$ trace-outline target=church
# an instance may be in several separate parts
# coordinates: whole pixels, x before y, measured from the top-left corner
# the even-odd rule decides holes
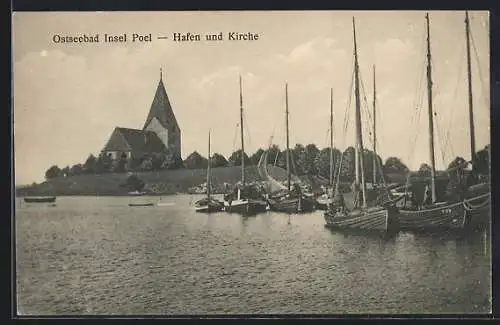
[[[162,73],[160,69],[160,79],[148,114],[142,129],[135,129],[119,127],[115,128],[101,153],[115,159],[126,156],[129,159],[140,159],[153,154],[181,156],[181,132],[174,113],[162,79]]]

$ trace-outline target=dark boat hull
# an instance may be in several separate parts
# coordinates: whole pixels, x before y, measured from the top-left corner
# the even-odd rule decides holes
[[[301,213],[310,212],[314,211],[316,207],[316,203],[314,199],[307,198],[301,197],[294,198],[268,199],[271,212],[272,211],[278,212],[293,213]]]
[[[195,211],[201,213],[210,213],[219,212],[224,210],[224,204],[221,202],[213,200],[209,201],[205,199],[199,201],[195,203]]]
[[[244,215],[255,215],[255,214],[267,211],[267,202],[261,200],[248,199],[244,200],[237,200],[229,202],[224,202],[224,208],[226,212],[232,213],[236,213]]]
[[[56,197],[25,197],[24,200],[24,202],[29,203],[53,203],[56,201]]]
[[[373,208],[359,209],[352,211],[337,211],[329,210],[324,214],[327,227],[342,230],[355,230],[372,232],[389,233],[396,232],[399,228],[397,213],[396,209],[392,208],[376,207],[371,207]]]
[[[143,204],[139,203],[135,204],[136,203],[129,203],[128,206],[133,207],[141,207],[150,206],[154,206],[154,203],[141,203]]]
[[[417,210],[405,209],[403,208],[399,210],[399,220],[401,230],[414,231],[440,231],[461,230],[467,227],[468,223],[467,214],[462,201],[446,204],[439,204],[428,208]]]
[[[480,230],[489,229],[491,222],[491,193],[481,195],[468,199],[464,202],[464,206],[469,220],[469,225],[471,229],[476,230]]]

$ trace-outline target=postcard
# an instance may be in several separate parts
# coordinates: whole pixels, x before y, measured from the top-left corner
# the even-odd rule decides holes
[[[12,20],[13,117],[15,184],[16,309],[19,316],[135,316],[214,315],[483,314],[491,314],[491,249],[489,15],[487,11],[161,11],[153,12],[14,12]]]

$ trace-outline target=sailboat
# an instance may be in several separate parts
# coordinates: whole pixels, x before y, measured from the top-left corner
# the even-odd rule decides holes
[[[289,114],[288,107],[288,85],[286,82],[285,87],[285,93],[286,137],[286,159],[287,181],[286,190],[276,195],[269,195],[268,200],[271,211],[292,213],[311,212],[315,210],[315,201],[313,196],[304,193],[299,183],[293,183],[293,189],[291,180],[292,178],[290,162],[289,132],[288,119]]]
[[[355,95],[355,135],[356,139],[355,154],[355,180],[353,188],[353,193],[356,198],[351,209],[340,202],[343,202],[343,195],[339,191],[339,177],[337,178],[335,186],[335,195],[334,200],[336,203],[329,206],[328,210],[324,214],[327,227],[342,230],[355,230],[372,231],[384,233],[389,233],[398,230],[397,209],[391,205],[379,205],[372,202],[368,204],[366,184],[365,183],[364,161],[363,152],[364,154],[361,121],[361,107],[359,69],[356,38],[355,20],[353,16],[354,61]]]
[[[244,144],[243,107],[242,82],[241,75],[239,78],[240,102],[240,126],[241,148],[241,182],[234,187],[231,192],[226,194],[224,197],[224,207],[226,212],[234,212],[248,215],[252,215],[259,212],[265,212],[267,209],[267,203],[260,193],[259,188],[246,183],[245,172],[245,149]]]
[[[224,208],[223,202],[218,201],[211,196],[211,159],[210,136],[210,131],[209,129],[208,138],[208,155],[207,178],[207,191],[206,189],[207,194],[206,198],[199,200],[194,203],[195,211],[200,212],[209,213],[222,211]]]
[[[427,91],[428,107],[429,147],[431,166],[430,189],[430,195],[426,195],[430,202],[424,202],[422,206],[403,207],[399,209],[400,215],[400,227],[404,230],[416,231],[423,230],[427,231],[434,230],[459,230],[470,227],[471,219],[475,211],[480,211],[485,206],[489,208],[490,193],[480,193],[474,196],[470,197],[460,195],[459,199],[438,201],[438,197],[436,189],[436,175],[434,145],[434,134],[432,80],[431,51],[430,48],[430,28],[429,15],[426,13],[427,43]],[[465,24],[466,23],[468,75],[470,125],[471,147],[471,155],[475,156],[474,124],[472,114],[472,96],[470,62],[469,27],[469,20],[468,13],[466,13]]]
[[[329,181],[324,194],[320,196],[316,199],[316,208],[322,210],[327,210],[329,205],[332,203],[332,193],[329,192],[333,191],[334,181],[334,172],[333,149],[333,89],[331,89],[330,95],[330,138],[329,167]]]

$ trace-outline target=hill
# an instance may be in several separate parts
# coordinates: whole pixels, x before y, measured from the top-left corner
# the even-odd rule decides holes
[[[129,190],[122,186],[132,173],[107,173],[98,175],[89,174],[65,177],[57,177],[48,181],[36,185],[16,189],[16,196],[43,196],[54,195],[58,196],[71,195],[126,195]],[[205,169],[179,169],[177,170],[166,170],[146,172],[140,172],[135,174],[138,178],[145,182],[145,188],[158,194],[187,193],[189,188],[200,185],[206,181],[207,173]],[[241,167],[236,166],[234,167],[221,167],[212,169],[212,182],[215,187],[223,187],[224,183],[234,184],[241,180]],[[261,180],[256,166],[250,166],[245,169],[245,177],[248,182],[262,181]],[[286,181],[286,171],[281,168],[273,166],[269,166],[269,172],[273,177],[279,181]]]

